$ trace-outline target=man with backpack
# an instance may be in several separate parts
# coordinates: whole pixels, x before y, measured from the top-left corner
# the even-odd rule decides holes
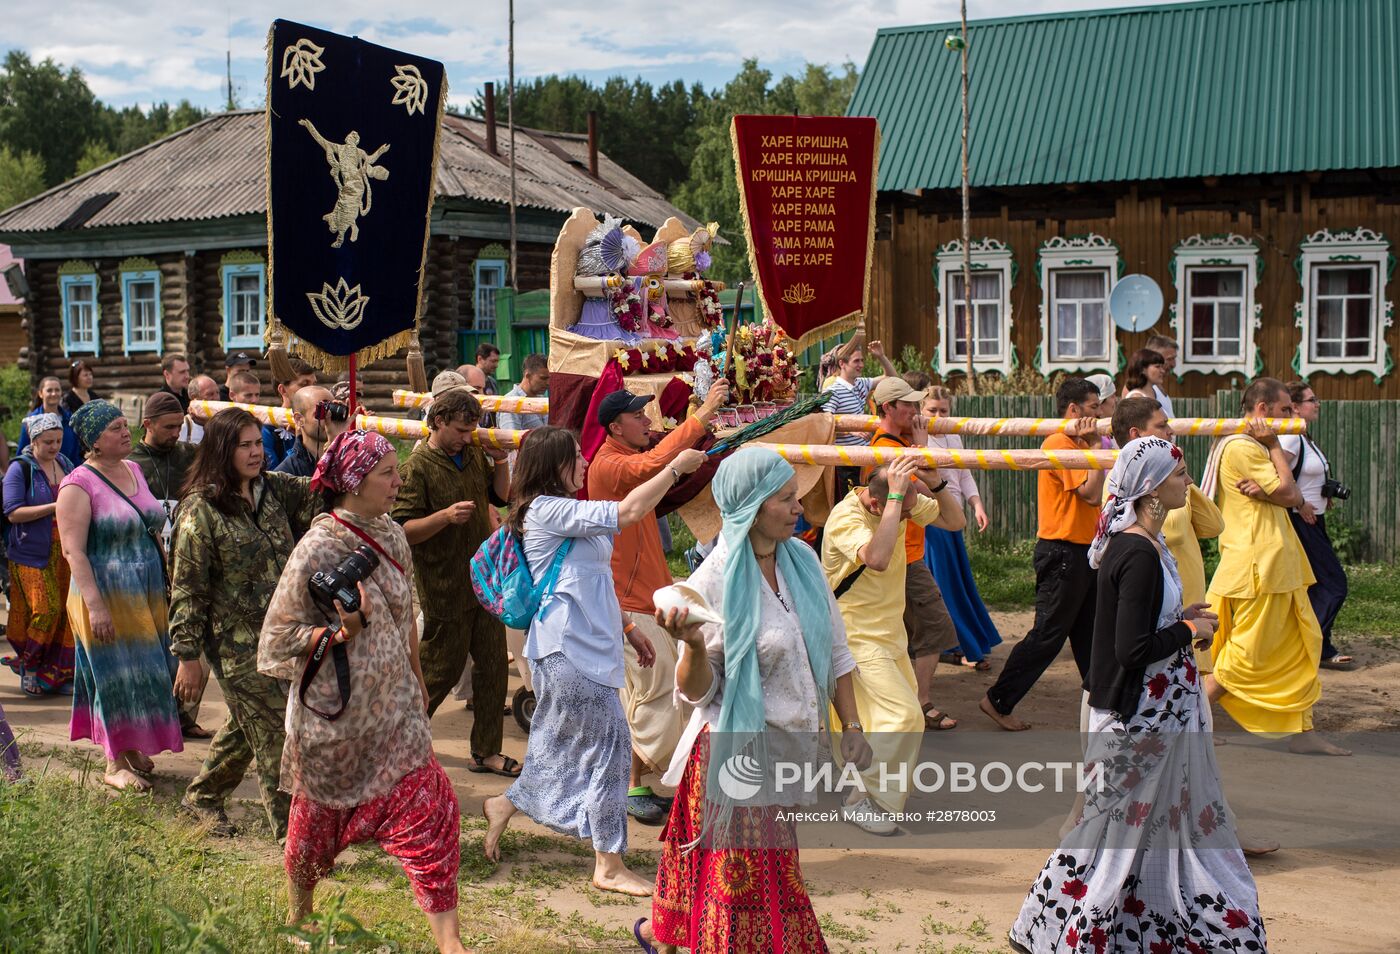
[[[631,644],[624,647],[626,682],[622,699],[632,736],[633,753],[627,813],[644,824],[661,825],[670,809],[670,800],[656,796],[641,780],[646,773],[662,774],[668,766],[690,715],[673,701],[676,648],[673,641],[654,621],[653,592],[672,583],[656,519],[652,518],[624,528],[615,538],[612,559],[613,582],[626,626],[648,636],[655,650],[655,665],[644,668]],[[606,396],[599,406],[597,421],[608,436],[593,458],[587,474],[587,493],[592,500],[619,500],[666,469],[681,452],[694,446],[708,433],[708,423],[729,397],[728,383],[722,379],[713,385],[702,405],[678,427],[652,447],[651,423],[644,410],[653,397],[634,395],[624,390]]]
[[[491,532],[487,508],[506,504],[510,483],[505,451],[469,442],[483,414],[479,402],[461,385],[436,392],[426,419],[429,435],[400,466],[401,486],[391,517],[402,525],[412,550],[415,583],[424,621],[418,652],[429,699],[428,714],[435,712],[462,676],[469,654],[473,663],[472,677],[474,722],[471,737],[472,771],[514,777],[520,774],[517,761],[502,754],[503,719],[508,677],[505,631],[499,620],[480,606],[473,593],[469,561]]]

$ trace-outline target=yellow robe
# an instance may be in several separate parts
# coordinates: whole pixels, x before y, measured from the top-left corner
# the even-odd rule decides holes
[[[910,779],[925,729],[914,671],[908,655],[908,639],[903,622],[906,564],[904,557],[905,527],[902,523],[890,564],[883,572],[867,568],[838,602],[847,631],[848,645],[857,665],[853,678],[858,714],[874,753],[870,768],[862,774],[866,792],[883,811],[902,812],[909,789],[897,781]],[[881,519],[862,506],[858,490],[854,490],[832,510],[824,529],[822,559],[824,574],[833,590],[861,565],[856,554],[872,540]],[[925,527],[938,519],[939,504],[922,496],[911,511],[909,521]],[[894,784],[883,784],[881,765]],[[841,724],[833,709],[833,725]]]
[[[1177,565],[1182,585],[1182,602],[1185,607],[1206,601],[1206,584],[1203,559],[1199,541],[1218,537],[1223,529],[1223,521],[1219,510],[1213,501],[1194,485],[1188,488],[1188,500],[1186,506],[1170,512],[1163,527],[1165,542]],[[1209,650],[1197,650],[1195,656],[1198,667],[1203,672],[1211,672],[1213,665]]]
[[[1224,528],[1220,536],[1221,562],[1211,582],[1208,599],[1221,621],[1212,646],[1215,678],[1228,693],[1220,700],[1223,707],[1247,732],[1285,735],[1312,729],[1312,708],[1321,694],[1318,669],[1323,636],[1306,592],[1315,579],[1285,508],[1247,497],[1235,488],[1238,481],[1250,478],[1271,494],[1282,482],[1265,448],[1250,438],[1233,439],[1222,449],[1218,493]]]

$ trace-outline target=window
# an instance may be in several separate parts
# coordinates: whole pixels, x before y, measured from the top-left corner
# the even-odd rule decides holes
[[[162,350],[162,317],[160,303],[160,273],[155,263],[147,259],[128,259],[119,266],[122,296],[124,349],[127,353]]]
[[[496,330],[496,291],[505,286],[506,264],[504,260],[488,259],[478,259],[475,264],[474,329],[484,331]]]
[[[1017,363],[1010,341],[1011,314],[1010,289],[1014,282],[1015,268],[1009,248],[993,237],[972,242],[970,254],[972,264],[971,303],[974,371],[978,372],[995,371],[1008,374]],[[967,364],[969,325],[962,266],[962,243],[954,241],[940,248],[936,257],[935,274],[940,301],[938,310],[940,346],[934,360],[935,369],[946,375],[965,371]]]
[[[79,262],[70,262],[62,265],[59,272],[61,303],[63,322],[63,345],[66,354],[79,353],[97,354],[99,350],[99,327],[98,278],[93,266]]]
[[[1118,348],[1108,309],[1108,296],[1121,271],[1122,264],[1116,244],[1102,236],[1091,234],[1068,237],[1056,236],[1043,243],[1039,251],[1037,270],[1042,290],[1041,313],[1041,342],[1036,361],[1038,369],[1047,375],[1055,371],[1086,373],[1094,371],[1116,372]]]
[[[1260,327],[1260,305],[1254,300],[1260,267],[1258,246],[1245,236],[1230,234],[1204,236],[1197,234],[1176,246],[1171,271],[1177,299],[1170,307],[1178,347],[1177,378],[1189,371],[1211,374],[1240,374],[1251,378],[1262,369],[1254,332]]]
[[[265,294],[266,270],[260,254],[248,252],[234,252],[224,255],[221,264],[223,290],[224,350],[243,348],[261,348],[264,336],[266,304]]]
[[[1246,276],[1243,268],[1200,267],[1187,270],[1187,284],[1190,313],[1186,331],[1185,353],[1195,360],[1239,360],[1243,354],[1243,324],[1246,305],[1244,291]]]
[[[1393,304],[1383,299],[1383,290],[1393,271],[1394,260],[1384,235],[1359,227],[1353,231],[1333,233],[1321,229],[1303,242],[1297,268],[1304,293],[1295,313],[1296,323],[1303,331],[1294,365],[1299,374],[1368,372],[1374,375],[1378,385],[1394,364],[1385,342],[1385,331],[1393,322]]]

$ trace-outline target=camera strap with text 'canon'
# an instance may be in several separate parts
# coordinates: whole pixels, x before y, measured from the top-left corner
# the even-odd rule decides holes
[[[317,642],[307,662],[299,685],[299,698],[304,707],[327,721],[336,721],[343,713],[348,703],[351,689],[347,646],[342,642],[335,642],[334,638],[341,630],[341,623],[337,622],[331,626],[327,627]],[[327,713],[312,705],[306,700],[306,693],[321,668],[329,648],[332,657],[341,701],[334,713]]]

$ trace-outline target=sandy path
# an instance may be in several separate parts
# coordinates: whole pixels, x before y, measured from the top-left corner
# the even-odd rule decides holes
[[[1316,817],[1329,830],[1323,837],[1278,808],[1296,780],[1344,774],[1333,760],[1284,755],[1258,756],[1259,749],[1229,745],[1218,750],[1234,807],[1255,832],[1285,841],[1285,850],[1253,862],[1273,951],[1291,954],[1392,954],[1400,949],[1400,932],[1388,915],[1400,894],[1400,841],[1373,837],[1377,825],[1386,824],[1393,835],[1400,817],[1391,783],[1369,774],[1356,784],[1344,782],[1330,811]],[[884,848],[877,850],[811,849],[802,852],[802,865],[833,951],[988,952],[1005,950],[1004,936],[1049,849]],[[1350,673],[1324,672],[1318,726],[1329,733],[1365,732],[1387,744],[1400,737],[1400,650],[1358,644],[1366,669]],[[995,613],[996,622],[1008,641],[994,652],[992,674],[941,666],[935,685],[935,701],[962,720],[956,733],[983,733],[991,745],[1001,735],[976,707],[1013,643],[1029,625],[1030,613]],[[434,719],[435,746],[460,795],[464,814],[478,814],[483,797],[505,790],[506,780],[466,772],[471,714],[449,701]],[[23,743],[67,744],[67,699],[31,699],[20,692],[17,679],[7,669],[0,673],[0,700]],[[1017,711],[1039,728],[1073,730],[1077,724],[1079,692],[1071,658],[1065,652]],[[539,895],[542,901],[564,914],[575,911],[597,922],[626,925],[649,910],[645,904],[598,905],[598,894],[566,888]],[[158,758],[159,772],[173,788],[194,774],[207,746],[192,742],[183,754]],[[200,722],[216,727],[226,711],[212,681]],[[655,850],[658,829],[632,825],[632,847]],[[525,737],[507,717],[507,754],[524,757]],[[249,778],[236,792],[240,798],[257,799],[256,785]]]

